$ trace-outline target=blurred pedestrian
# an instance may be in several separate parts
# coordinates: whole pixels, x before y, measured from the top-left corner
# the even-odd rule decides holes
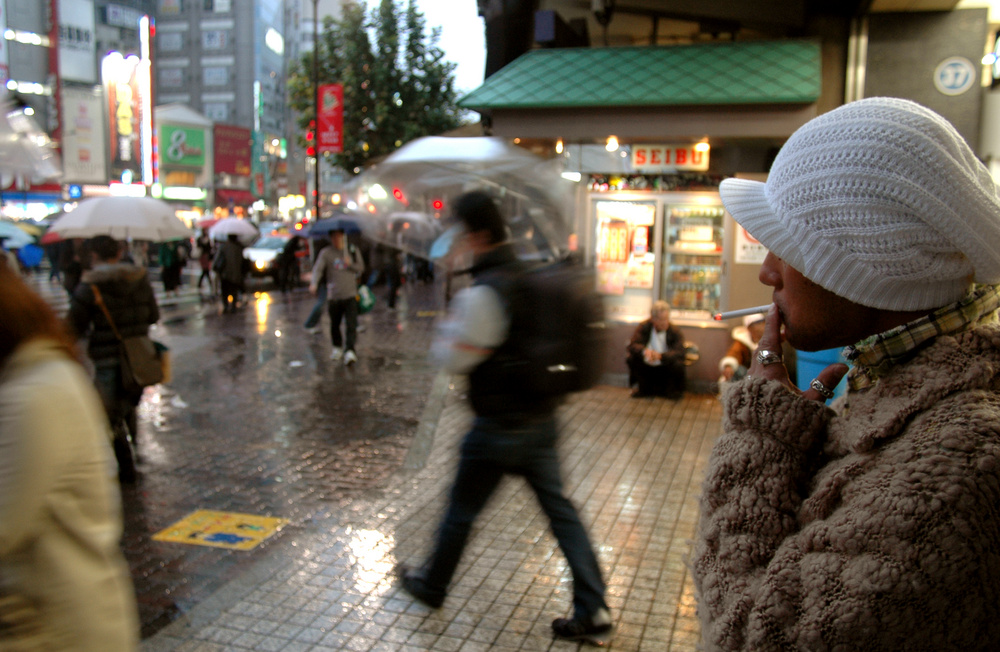
[[[80,239],[73,239],[66,242],[60,253],[60,267],[63,277],[63,286],[71,298],[80,280],[83,273],[90,266],[89,255],[89,249],[86,243]]]
[[[281,291],[285,293],[289,292],[297,287],[300,279],[299,260],[298,255],[302,245],[302,236],[294,235],[286,242],[279,255],[278,285]]]
[[[736,221],[768,249],[759,280],[772,288],[773,303],[747,377],[723,392],[723,431],[708,462],[692,569],[707,650],[994,650],[1000,637],[1000,325],[996,322],[1000,299],[1000,189],[955,128],[938,114],[913,102],[892,98],[869,98],[841,106],[806,123],[791,136],[774,161],[766,183],[728,178],[720,187],[723,202]],[[834,363],[822,370],[803,393],[791,383],[780,350],[783,338],[802,352],[844,347],[850,366],[847,395],[825,405],[848,366]]]
[[[402,284],[402,268],[401,251],[392,247],[385,247],[382,257],[382,269],[387,285],[387,306],[391,309],[395,308],[400,288]]]
[[[564,494],[556,448],[557,430],[555,411],[559,400],[522,394],[505,385],[504,355],[498,355],[510,333],[512,313],[488,280],[509,287],[523,270],[507,237],[508,229],[491,197],[481,192],[469,192],[455,200],[455,214],[466,230],[461,242],[473,253],[473,286],[457,292],[435,348],[451,373],[469,373],[469,398],[476,415],[472,427],[463,441],[458,469],[446,514],[439,528],[434,551],[420,571],[404,571],[403,586],[413,596],[433,608],[441,607],[475,520],[506,474],[520,475],[529,483],[548,519],[573,575],[573,618],[557,618],[551,625],[557,638],[588,639],[608,633],[612,624],[599,565],[586,531],[572,503]]]
[[[0,265],[0,413],[0,650],[71,650],[84,652],[129,651],[138,648],[139,627],[134,588],[119,543],[122,532],[121,498],[115,485],[108,423],[89,377],[75,358],[75,347],[55,312],[12,271]]]
[[[201,272],[197,283],[197,287],[200,293],[203,281],[207,280],[209,284],[209,290],[212,291],[212,283],[211,270],[214,251],[213,240],[209,237],[207,229],[203,229],[196,242],[199,265]]]
[[[159,250],[159,262],[161,269],[161,278],[165,293],[169,295],[172,294],[176,296],[181,282],[181,274],[185,260],[178,241],[168,241],[161,243]]]
[[[142,390],[135,391],[127,389],[122,379],[120,336],[124,338],[148,334],[148,327],[159,320],[159,308],[146,270],[133,264],[121,262],[123,251],[122,244],[108,236],[101,235],[91,239],[90,246],[94,259],[94,266],[84,274],[71,299],[68,318],[71,326],[79,337],[88,337],[88,354],[94,364],[95,382],[112,425],[124,419],[138,450],[138,432],[136,408],[140,401]],[[123,480],[131,480],[132,469],[122,468]],[[102,302],[115,323],[113,328],[101,307]]]
[[[238,303],[238,299],[244,288],[244,280],[249,264],[242,253],[244,248],[240,243],[236,234],[229,234],[226,241],[217,249],[212,267],[219,279],[223,313],[235,312]]]
[[[317,279],[311,278],[310,283],[310,287],[314,286],[317,288],[316,293],[316,299],[313,307],[304,324],[304,328],[311,334],[315,334],[319,332],[319,323],[326,306],[326,280],[324,275]],[[313,239],[313,245],[316,249],[316,258],[318,259],[319,253],[331,243],[327,237]]]
[[[50,266],[49,279],[50,284],[53,281],[61,283],[62,279],[62,274],[59,265],[60,249],[68,242],[60,240],[43,246],[45,254]]]
[[[311,275],[310,292],[315,295],[318,290],[319,278],[326,278],[327,305],[330,322],[332,346],[331,359],[336,360],[343,359],[345,365],[353,365],[357,360],[355,349],[358,314],[357,296],[358,284],[358,276],[364,272],[364,264],[355,246],[347,244],[344,231],[334,231],[331,235],[331,245],[324,248],[317,257]],[[345,323],[345,334],[342,336],[340,324]]]
[[[633,398],[661,396],[676,400],[682,397],[686,382],[685,357],[685,345],[682,333],[670,324],[670,306],[666,301],[658,300],[652,306],[651,317],[638,325],[626,347],[630,386],[637,385],[632,394]]]

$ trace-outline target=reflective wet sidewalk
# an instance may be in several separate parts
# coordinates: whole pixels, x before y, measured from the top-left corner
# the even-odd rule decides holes
[[[284,296],[261,286],[237,315],[221,315],[188,284],[177,299],[163,297],[164,318],[153,334],[170,345],[174,361],[174,381],[148,390],[140,409],[140,481],[123,489],[126,521],[124,543],[139,601],[146,650],[576,650],[580,645],[552,640],[550,622],[570,612],[569,572],[531,492],[517,479],[507,480],[479,520],[447,601],[439,611],[420,606],[398,588],[393,572],[398,563],[416,565],[426,556],[452,479],[459,441],[470,421],[460,388],[436,373],[426,354],[444,290],[438,285],[407,285],[398,312],[381,304],[361,321],[368,327],[359,336],[359,363],[350,369],[331,359],[328,334],[305,334],[301,325],[314,301],[303,288]],[[694,650],[699,638],[691,583],[685,564],[694,531],[702,470],[719,427],[720,409],[714,396],[689,395],[681,401],[630,398],[626,388],[603,386],[574,397],[562,410],[562,453],[567,488],[590,530],[606,577],[616,629],[610,644],[613,650]],[[152,540],[155,533],[201,508],[287,518],[290,525],[252,551],[239,551]],[[34,285],[58,307],[65,307],[65,292],[39,277]]]
[[[143,650],[576,650],[580,644],[552,640],[550,622],[570,612],[569,570],[529,489],[516,479],[507,480],[480,518],[446,602],[439,611],[417,604],[400,588],[392,570],[398,563],[417,565],[427,553],[451,480],[458,442],[470,419],[460,391],[439,375],[404,468],[393,476],[386,491],[352,500],[313,519],[291,547],[277,550],[144,643]],[[692,582],[685,565],[697,518],[697,497],[703,469],[719,426],[720,408],[714,396],[689,395],[678,403],[660,399],[631,400],[626,389],[602,386],[576,397],[561,410],[562,447],[567,488],[587,523],[606,576],[616,628],[610,646],[614,650],[694,650],[699,641]]]

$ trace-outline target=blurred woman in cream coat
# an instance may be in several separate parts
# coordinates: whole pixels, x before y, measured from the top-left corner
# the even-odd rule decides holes
[[[74,357],[74,347],[52,309],[12,272],[0,266],[0,405],[0,651],[61,650],[112,652],[134,650],[138,646],[139,630],[134,590],[119,544],[122,532],[121,505],[106,415],[90,379]]]

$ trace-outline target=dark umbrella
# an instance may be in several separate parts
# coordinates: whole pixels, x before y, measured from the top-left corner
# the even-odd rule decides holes
[[[346,234],[357,234],[361,233],[361,229],[357,220],[353,218],[343,215],[339,215],[334,217],[320,219],[307,226],[303,233],[309,237],[324,237],[335,231],[342,231]]]

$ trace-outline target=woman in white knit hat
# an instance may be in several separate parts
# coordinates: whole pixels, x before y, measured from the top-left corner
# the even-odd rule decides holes
[[[872,98],[848,104],[814,119],[795,132],[778,155],[766,183],[732,179],[722,182],[721,197],[732,216],[771,251],[760,269],[760,281],[773,288],[773,305],[747,377],[723,391],[723,431],[707,468],[698,541],[692,564],[707,649],[988,650],[1000,642],[1000,329],[996,314],[1000,301],[1000,198],[991,177],[955,129],[938,114],[904,99]],[[783,338],[799,350],[813,351],[843,346],[851,367],[830,365],[802,393],[790,384],[780,353]],[[846,372],[848,393],[828,407],[824,401]]]

